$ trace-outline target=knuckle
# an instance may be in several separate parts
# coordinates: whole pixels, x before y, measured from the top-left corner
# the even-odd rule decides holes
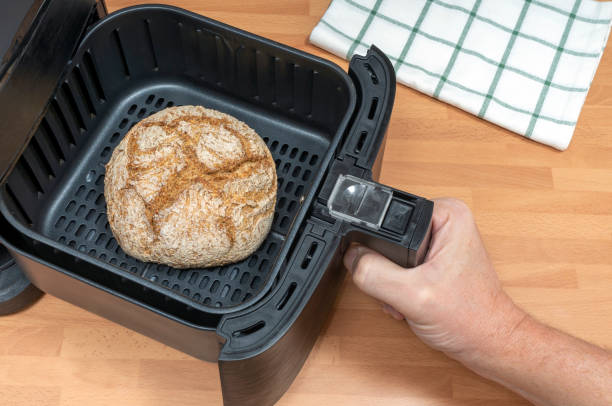
[[[462,219],[472,219],[472,214],[471,210],[467,204],[463,201],[459,199],[453,198],[448,200],[449,208],[454,217]]]
[[[424,287],[419,289],[414,299],[420,307],[429,307],[436,302],[436,295],[433,289],[429,287]]]
[[[468,211],[470,210],[466,203],[462,200],[456,198],[452,198],[451,197],[450,202],[454,210],[462,212]]]

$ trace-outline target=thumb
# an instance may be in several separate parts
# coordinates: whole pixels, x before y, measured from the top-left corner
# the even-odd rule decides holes
[[[417,293],[416,289],[419,285],[420,274],[412,269],[403,268],[375,251],[360,245],[356,245],[349,248],[344,257],[344,264],[351,273],[354,282],[360,290],[373,297],[392,306],[401,312],[407,311],[412,297]]]

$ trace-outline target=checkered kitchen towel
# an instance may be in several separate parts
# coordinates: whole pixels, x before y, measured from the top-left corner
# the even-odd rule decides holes
[[[529,138],[563,150],[569,145],[579,114],[607,41],[612,17],[612,4],[586,0],[334,0],[310,36],[311,42],[348,60],[355,53],[363,55],[371,44],[375,44],[387,54],[393,63],[400,82]]]

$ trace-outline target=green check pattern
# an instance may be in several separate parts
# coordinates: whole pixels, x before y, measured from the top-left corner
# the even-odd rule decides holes
[[[607,41],[612,21],[612,3],[603,3],[592,0],[447,0],[412,0],[404,2],[389,0],[333,0],[325,14],[311,34],[311,42],[349,60],[355,54],[364,54],[371,44],[375,44],[384,51],[393,63],[399,82],[454,105],[517,133],[562,150],[569,145],[583,104]]]
[[[479,118],[484,118],[491,101],[497,85],[507,63],[508,59],[519,33],[527,12],[531,3],[531,0],[526,0],[521,11],[514,28],[510,34],[511,36],[501,60],[499,64],[494,78],[485,97],[482,107],[478,114]]]
[[[439,98],[440,93],[444,84],[448,79],[448,77],[452,69],[456,62],[457,58],[459,54],[462,50],[465,39],[473,21],[476,15],[477,10],[481,4],[481,0],[476,0],[473,8],[471,12],[469,13],[467,21],[464,26],[458,41],[454,48],[453,53],[439,82],[434,92],[433,97]]]

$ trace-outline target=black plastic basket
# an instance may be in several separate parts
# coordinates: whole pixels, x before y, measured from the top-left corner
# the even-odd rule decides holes
[[[43,290],[144,333],[202,359],[219,360],[225,403],[230,404],[265,404],[275,401],[286,389],[304,361],[329,310],[342,277],[340,254],[351,240],[366,243],[406,266],[420,262],[427,246],[432,204],[428,201],[369,181],[380,162],[380,151],[393,104],[395,78],[389,60],[376,48],[351,62],[350,76],[332,63],[192,13],[168,6],[140,6],[121,10],[92,25],[101,15],[100,6],[91,1],[85,34],[78,42],[32,129],[16,140],[22,140],[2,170],[6,177],[0,193],[0,236],[31,281]],[[258,250],[242,262],[217,268],[180,270],[136,260],[121,251],[108,226],[103,192],[104,167],[116,145],[137,121],[171,105],[199,104],[231,114],[255,129],[263,138],[275,159],[278,177],[278,196],[272,231]],[[348,206],[333,206],[332,199],[341,203],[357,185],[364,188],[363,200],[370,192],[386,202],[373,201],[377,224]],[[50,1],[47,12],[52,13],[58,2]],[[341,190],[352,181],[353,189]]]
[[[237,310],[260,298],[270,287],[283,264],[277,259],[286,257],[285,241],[293,239],[291,224],[300,221],[312,197],[311,186],[324,175],[320,168],[328,165],[354,107],[354,91],[346,74],[331,64],[187,12],[162,6],[147,6],[122,10],[93,28],[82,41],[30,144],[8,177],[0,202],[2,210],[13,214],[24,233],[103,269],[140,282],[148,288],[158,290],[197,309],[218,313]],[[249,124],[264,138],[276,162],[278,178],[278,199],[271,233],[256,253],[240,263],[207,270],[178,270],[159,265],[140,262],[124,253],[113,237],[107,221],[104,197],[104,168],[114,148],[133,125],[145,117],[171,105],[200,105],[226,112]]]

